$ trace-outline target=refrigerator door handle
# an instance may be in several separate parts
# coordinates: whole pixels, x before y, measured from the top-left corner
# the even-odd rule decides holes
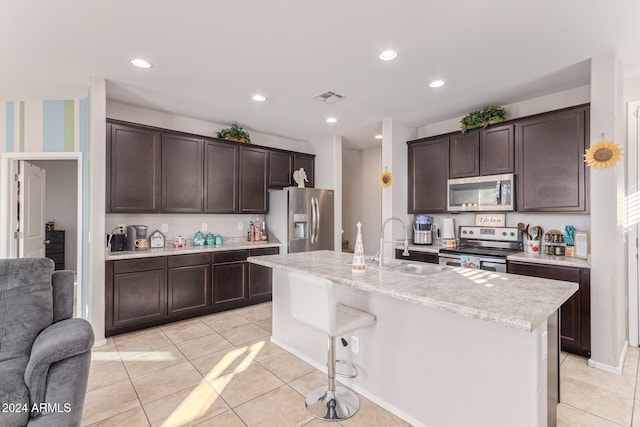
[[[315,239],[316,221],[317,223],[316,215],[315,202],[315,198],[311,198],[310,202],[311,206],[311,229],[309,233],[310,235],[310,241],[312,245],[315,244]]]
[[[320,220],[321,222],[320,216],[319,205],[319,201],[317,197],[315,197],[315,199],[316,218],[315,235],[316,233],[315,239],[316,243],[318,241],[320,230]]]

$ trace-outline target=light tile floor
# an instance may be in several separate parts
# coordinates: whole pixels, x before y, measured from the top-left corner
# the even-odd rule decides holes
[[[316,427],[328,424],[312,418],[304,409],[304,397],[311,389],[327,384],[325,374],[273,344],[269,340],[271,325],[271,302],[109,338],[107,345],[94,349],[82,426],[202,426],[228,427],[257,426],[299,426]],[[561,366],[561,403],[558,408],[558,426],[611,427],[640,427],[640,395],[636,401],[636,380],[638,368],[638,348],[631,348],[627,356],[623,375],[610,374],[587,366],[586,359],[562,353]],[[353,418],[331,426],[359,427],[408,426],[405,422],[360,395],[361,409]]]

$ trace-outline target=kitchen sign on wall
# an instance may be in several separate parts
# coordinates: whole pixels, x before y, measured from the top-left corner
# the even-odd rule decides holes
[[[475,226],[492,227],[504,227],[506,223],[506,213],[475,213]]]

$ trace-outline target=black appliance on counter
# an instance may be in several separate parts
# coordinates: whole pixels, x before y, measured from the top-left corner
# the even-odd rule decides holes
[[[448,266],[478,268],[484,270],[500,272],[506,272],[506,256],[523,251],[519,228],[509,227],[499,227],[459,226],[459,243],[455,249],[439,249],[439,264]]]
[[[147,234],[148,228],[146,225],[131,225],[127,226],[126,245],[126,251],[139,251],[148,250],[149,246],[147,238]]]

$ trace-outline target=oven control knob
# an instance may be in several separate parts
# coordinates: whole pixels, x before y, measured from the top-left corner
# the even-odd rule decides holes
[[[504,236],[508,235],[506,234],[508,233],[503,231],[502,234]]]
[[[464,229],[463,234],[467,234],[467,231],[465,230]]]
[[[468,232],[470,233],[468,234],[474,234],[474,231],[472,230]]]
[[[510,235],[511,236],[515,236],[515,232],[511,232]]]

